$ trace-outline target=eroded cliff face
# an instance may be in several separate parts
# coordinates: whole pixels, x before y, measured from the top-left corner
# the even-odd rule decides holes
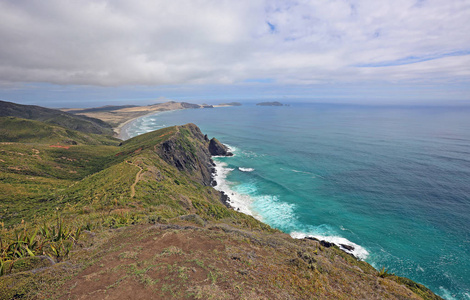
[[[206,135],[202,134],[199,128],[194,124],[191,123],[181,126],[176,127],[178,131],[167,140],[156,146],[157,153],[169,164],[176,167],[178,170],[186,172],[193,179],[206,186],[210,186],[212,182],[212,174],[214,171],[214,163],[210,156],[219,155],[228,156],[232,155],[224,145],[214,138],[209,141]]]
[[[216,156],[233,156],[233,154],[229,152],[228,148],[220,142],[215,138],[212,138],[209,143],[208,148],[211,155]]]

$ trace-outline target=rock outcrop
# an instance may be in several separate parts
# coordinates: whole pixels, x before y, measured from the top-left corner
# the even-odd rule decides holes
[[[196,125],[191,123],[183,126],[178,126],[178,131],[165,141],[158,145],[157,151],[164,160],[171,165],[175,166],[179,170],[191,175],[192,178],[204,185],[209,186],[213,185],[212,179],[212,175],[214,171],[214,163],[211,158],[213,156],[232,156],[233,154],[229,152],[227,147],[214,138],[209,141],[206,135],[204,135]]]
[[[232,153],[228,151],[228,148],[215,138],[212,138],[209,143],[209,144],[208,148],[211,155],[216,156],[233,156],[233,154]]]
[[[194,124],[187,124],[183,126],[178,126],[178,132],[174,134],[167,140],[160,144],[157,151],[164,160],[171,165],[175,166],[179,170],[185,172],[198,182],[209,187],[212,182],[213,162],[208,148],[208,144],[199,128]]]

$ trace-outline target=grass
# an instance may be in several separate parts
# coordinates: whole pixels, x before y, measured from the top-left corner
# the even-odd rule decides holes
[[[302,299],[317,295],[321,298],[364,298],[375,293],[374,284],[381,282],[389,295],[405,298],[409,289],[424,298],[434,294],[424,287],[409,280],[376,270],[366,263],[359,261],[335,247],[325,248],[314,241],[294,240],[251,217],[227,208],[220,201],[220,195],[211,187],[204,185],[201,167],[204,158],[200,150],[205,145],[193,133],[193,126],[167,128],[130,139],[119,146],[86,143],[65,148],[56,148],[44,143],[43,137],[23,143],[2,144],[0,150],[0,199],[1,241],[0,272],[10,275],[0,279],[0,299],[23,298],[39,295],[43,298],[61,298],[63,290],[62,284],[83,268],[100,268],[94,274],[97,285],[102,284],[103,291],[118,292],[129,283],[141,284],[144,289],[158,290],[163,298],[189,296],[202,299],[232,298],[236,296],[242,298]],[[47,263],[37,258],[44,254],[57,263],[36,274],[27,271]],[[86,287],[88,283],[74,277],[72,292]],[[173,147],[173,156],[165,156],[161,147],[164,142]],[[112,282],[105,283],[108,274],[115,274]],[[26,135],[21,126],[15,136]],[[77,266],[72,272],[69,262]],[[51,125],[40,127],[51,131]],[[60,135],[73,136],[61,130]],[[186,161],[177,165],[176,160]]]

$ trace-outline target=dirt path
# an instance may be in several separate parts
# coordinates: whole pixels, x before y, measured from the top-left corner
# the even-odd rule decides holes
[[[141,174],[143,170],[140,166],[129,161],[127,161],[127,163],[134,166],[139,168],[139,170],[137,174],[136,175],[134,183],[132,184],[130,188],[131,190],[131,198],[135,197],[135,187],[136,185],[139,181],[140,174]]]

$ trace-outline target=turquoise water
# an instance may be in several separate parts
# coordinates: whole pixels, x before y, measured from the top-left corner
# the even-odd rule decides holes
[[[366,107],[332,105],[294,104],[289,107],[263,107],[249,106],[177,111],[148,116],[137,120],[127,130],[131,136],[163,127],[191,122],[197,124],[203,132],[216,137],[234,149],[235,157],[217,158],[217,187],[228,192],[234,206],[295,237],[314,236],[355,247],[354,253],[377,268],[384,267],[395,274],[408,277],[427,286],[446,299],[470,299],[470,109]]]

